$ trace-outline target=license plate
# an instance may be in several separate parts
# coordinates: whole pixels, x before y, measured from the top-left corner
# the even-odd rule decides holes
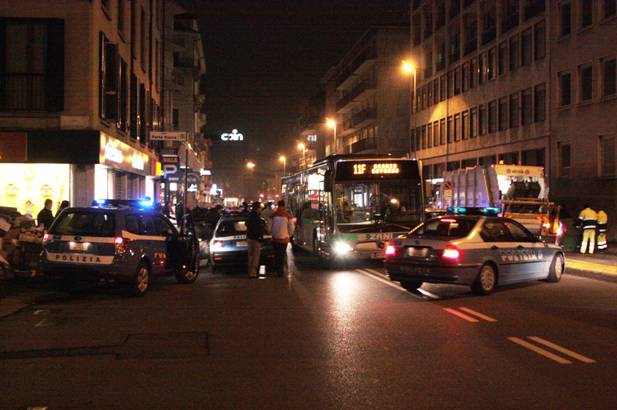
[[[237,241],[236,244],[237,247],[247,247],[248,245],[247,241]]]
[[[425,274],[429,274],[430,273],[430,269],[426,267],[424,267],[413,265],[404,265],[402,266],[401,267],[401,271],[407,273]]]
[[[70,242],[69,245],[69,249],[75,251],[83,251],[87,250],[89,244],[88,243],[84,243]]]
[[[428,249],[424,248],[419,248],[409,247],[411,248],[407,248],[407,256],[416,257],[426,257],[428,253]]]
[[[374,252],[371,254],[371,258],[374,259],[385,259],[385,256],[383,252]]]

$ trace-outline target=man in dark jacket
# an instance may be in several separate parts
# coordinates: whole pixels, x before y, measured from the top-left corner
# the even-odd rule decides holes
[[[39,212],[37,216],[37,220],[38,226],[43,226],[45,230],[49,229],[49,228],[53,221],[54,217],[51,210],[52,208],[52,199],[46,199],[44,203],[44,208]]]
[[[248,255],[248,274],[250,278],[257,278],[258,274],[260,258],[261,246],[266,229],[265,221],[260,217],[261,209],[261,204],[257,201],[253,203],[246,223],[247,227]]]

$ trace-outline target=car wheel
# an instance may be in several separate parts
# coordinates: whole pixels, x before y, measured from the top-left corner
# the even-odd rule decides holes
[[[545,281],[552,282],[559,282],[564,271],[565,265],[563,256],[560,254],[556,254],[554,257],[550,266],[549,273]]]
[[[408,291],[412,292],[416,292],[418,288],[422,287],[422,282],[412,281],[404,281],[400,282],[402,287]]]
[[[176,279],[179,283],[184,284],[190,284],[195,282],[199,274],[199,266],[193,268],[189,267],[181,270],[175,274]]]
[[[151,278],[150,269],[146,263],[142,262],[137,267],[135,278],[132,281],[130,290],[133,296],[142,296],[146,293],[150,286],[150,280]]]
[[[472,290],[475,294],[482,295],[487,295],[491,293],[495,288],[497,284],[497,274],[495,268],[491,265],[487,264],[482,266],[476,280],[472,286]]]

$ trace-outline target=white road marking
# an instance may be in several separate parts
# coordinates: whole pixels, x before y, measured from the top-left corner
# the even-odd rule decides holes
[[[535,336],[529,336],[528,338],[534,341],[566,355],[585,363],[591,364],[592,363],[596,363],[596,361],[590,358],[572,351],[561,346],[539,337]]]
[[[454,309],[450,308],[443,308],[445,311],[460,318],[470,322],[479,322],[479,320],[460,312]]]
[[[361,269],[356,269],[357,272],[361,273],[366,276],[398,290],[405,291],[407,291],[405,289],[398,285],[388,280],[386,280],[374,274],[367,270],[366,271]]]
[[[560,364],[572,364],[572,362],[564,358],[539,347],[519,338],[515,337],[508,337],[509,340],[519,345],[539,354],[543,356]]]
[[[491,317],[471,309],[464,307],[459,307],[459,309],[465,312],[484,320],[490,322],[497,322],[497,320]]]
[[[424,295],[432,299],[437,300],[441,298],[439,296],[432,293],[421,288],[419,288],[418,291],[422,293]]]
[[[43,318],[42,320],[35,324],[35,327],[40,327],[45,323],[46,319],[47,318]]]

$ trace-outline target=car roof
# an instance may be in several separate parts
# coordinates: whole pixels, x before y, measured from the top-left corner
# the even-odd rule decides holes
[[[73,211],[82,212],[103,213],[126,214],[131,213],[135,213],[155,215],[162,215],[158,210],[152,209],[139,208],[131,207],[70,207],[64,209],[63,212],[68,212]]]

